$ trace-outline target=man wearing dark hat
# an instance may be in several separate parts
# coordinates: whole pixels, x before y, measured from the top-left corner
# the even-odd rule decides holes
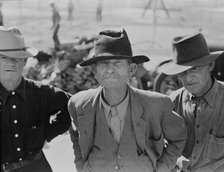
[[[36,55],[38,51],[35,48],[25,47],[24,39],[22,34],[18,28],[8,28],[0,27],[0,101],[1,123],[1,172],[51,172],[52,170],[42,151],[45,142],[51,141],[52,139],[68,130],[71,120],[67,109],[67,105],[69,97],[61,90],[48,85],[43,85],[34,81],[25,79],[22,75],[23,69],[26,64],[28,58]]]
[[[172,103],[168,97],[160,94],[133,88],[128,85],[129,80],[134,74],[137,68],[137,64],[149,61],[148,57],[141,55],[133,56],[129,40],[125,30],[119,31],[107,30],[100,32],[94,44],[95,53],[93,57],[81,62],[79,66],[86,66],[91,65],[94,74],[101,86],[96,89],[92,89],[78,93],[71,98],[68,104],[69,112],[73,121],[70,132],[74,150],[75,158],[75,164],[78,172],[90,172],[94,171],[99,172],[110,172],[114,171],[131,172],[142,172],[167,171],[174,166],[177,158],[183,149],[186,139],[186,128],[184,120],[178,115],[172,111]],[[165,143],[164,139],[166,139],[167,145]]]
[[[173,41],[173,60],[163,68],[163,72],[168,75],[176,75],[184,87],[171,94],[171,98],[175,107],[175,111],[185,119],[188,129],[188,139],[182,156],[178,159],[177,164],[182,171],[199,172],[224,172],[224,83],[216,80],[211,74],[215,64],[215,60],[224,52],[219,51],[213,52],[209,52],[205,38],[201,33],[199,33],[193,35],[176,37]]]

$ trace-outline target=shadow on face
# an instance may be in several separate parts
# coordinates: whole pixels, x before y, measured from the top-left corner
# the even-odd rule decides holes
[[[0,69],[1,73],[0,76],[1,82],[14,81],[20,80],[22,76],[23,69],[26,64],[27,60],[27,58],[13,58],[1,55],[0,56]]]
[[[210,64],[201,66],[196,66],[189,69],[177,75],[178,78],[182,84],[187,90],[193,94],[197,95],[201,95],[205,92],[210,88],[212,82],[211,75],[211,71],[213,70],[215,62]]]

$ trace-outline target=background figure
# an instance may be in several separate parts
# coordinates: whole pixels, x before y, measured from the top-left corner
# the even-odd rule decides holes
[[[68,16],[67,20],[69,21],[73,21],[74,15],[73,17],[74,5],[72,1],[73,0],[69,0],[67,10],[68,8]]]
[[[99,0],[97,4],[96,11],[96,22],[98,23],[102,22],[102,15],[103,5],[102,0]]]
[[[2,3],[0,1],[0,26],[3,26],[3,18],[2,7]]]
[[[60,27],[60,23],[61,17],[57,8],[54,2],[53,1],[50,5],[52,8],[52,20],[53,24],[51,28],[52,30],[53,28],[53,38],[55,50],[60,50],[60,42],[58,36],[58,32]]]

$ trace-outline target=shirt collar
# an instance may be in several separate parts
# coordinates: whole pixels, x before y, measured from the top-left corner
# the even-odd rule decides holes
[[[215,102],[215,98],[218,91],[218,86],[219,88],[217,80],[214,77],[213,79],[214,81],[212,86],[206,94],[200,97],[198,97],[199,99],[202,98],[212,107],[214,106]],[[190,101],[194,99],[196,99],[198,98],[194,96],[194,95],[187,91],[186,95],[184,100],[185,102]]]
[[[2,104],[3,106],[6,102],[9,95],[13,93],[11,92],[16,92],[14,93],[18,94],[25,99],[25,81],[23,77],[19,85],[15,90],[11,91],[7,91],[2,85],[1,83],[0,85],[1,93],[2,97],[1,98]]]
[[[122,121],[124,118],[127,110],[129,99],[129,94],[130,96],[129,90],[124,100],[119,104],[115,106],[112,106],[115,107],[116,107],[118,114],[119,117]],[[110,112],[110,111],[112,107],[111,106],[106,103],[103,98],[103,92],[102,90],[100,97],[100,105],[104,110],[104,114],[105,112],[106,119],[108,119]]]

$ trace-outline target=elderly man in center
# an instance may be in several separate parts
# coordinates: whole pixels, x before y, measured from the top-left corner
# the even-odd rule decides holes
[[[110,30],[105,30],[100,32],[94,44],[94,48],[95,52],[94,56],[81,62],[79,66],[91,66],[92,70],[100,85],[97,89],[91,89],[80,92],[70,98],[68,105],[69,112],[72,119],[72,126],[70,132],[72,142],[75,156],[75,164],[78,172],[112,172],[116,171],[129,172],[142,172],[167,171],[173,167],[178,156],[180,156],[185,144],[187,134],[185,122],[179,115],[172,111],[172,101],[165,95],[133,88],[128,84],[130,79],[136,71],[138,64],[149,61],[148,57],[141,55],[133,56],[131,46],[127,34],[124,30],[120,31]]]

